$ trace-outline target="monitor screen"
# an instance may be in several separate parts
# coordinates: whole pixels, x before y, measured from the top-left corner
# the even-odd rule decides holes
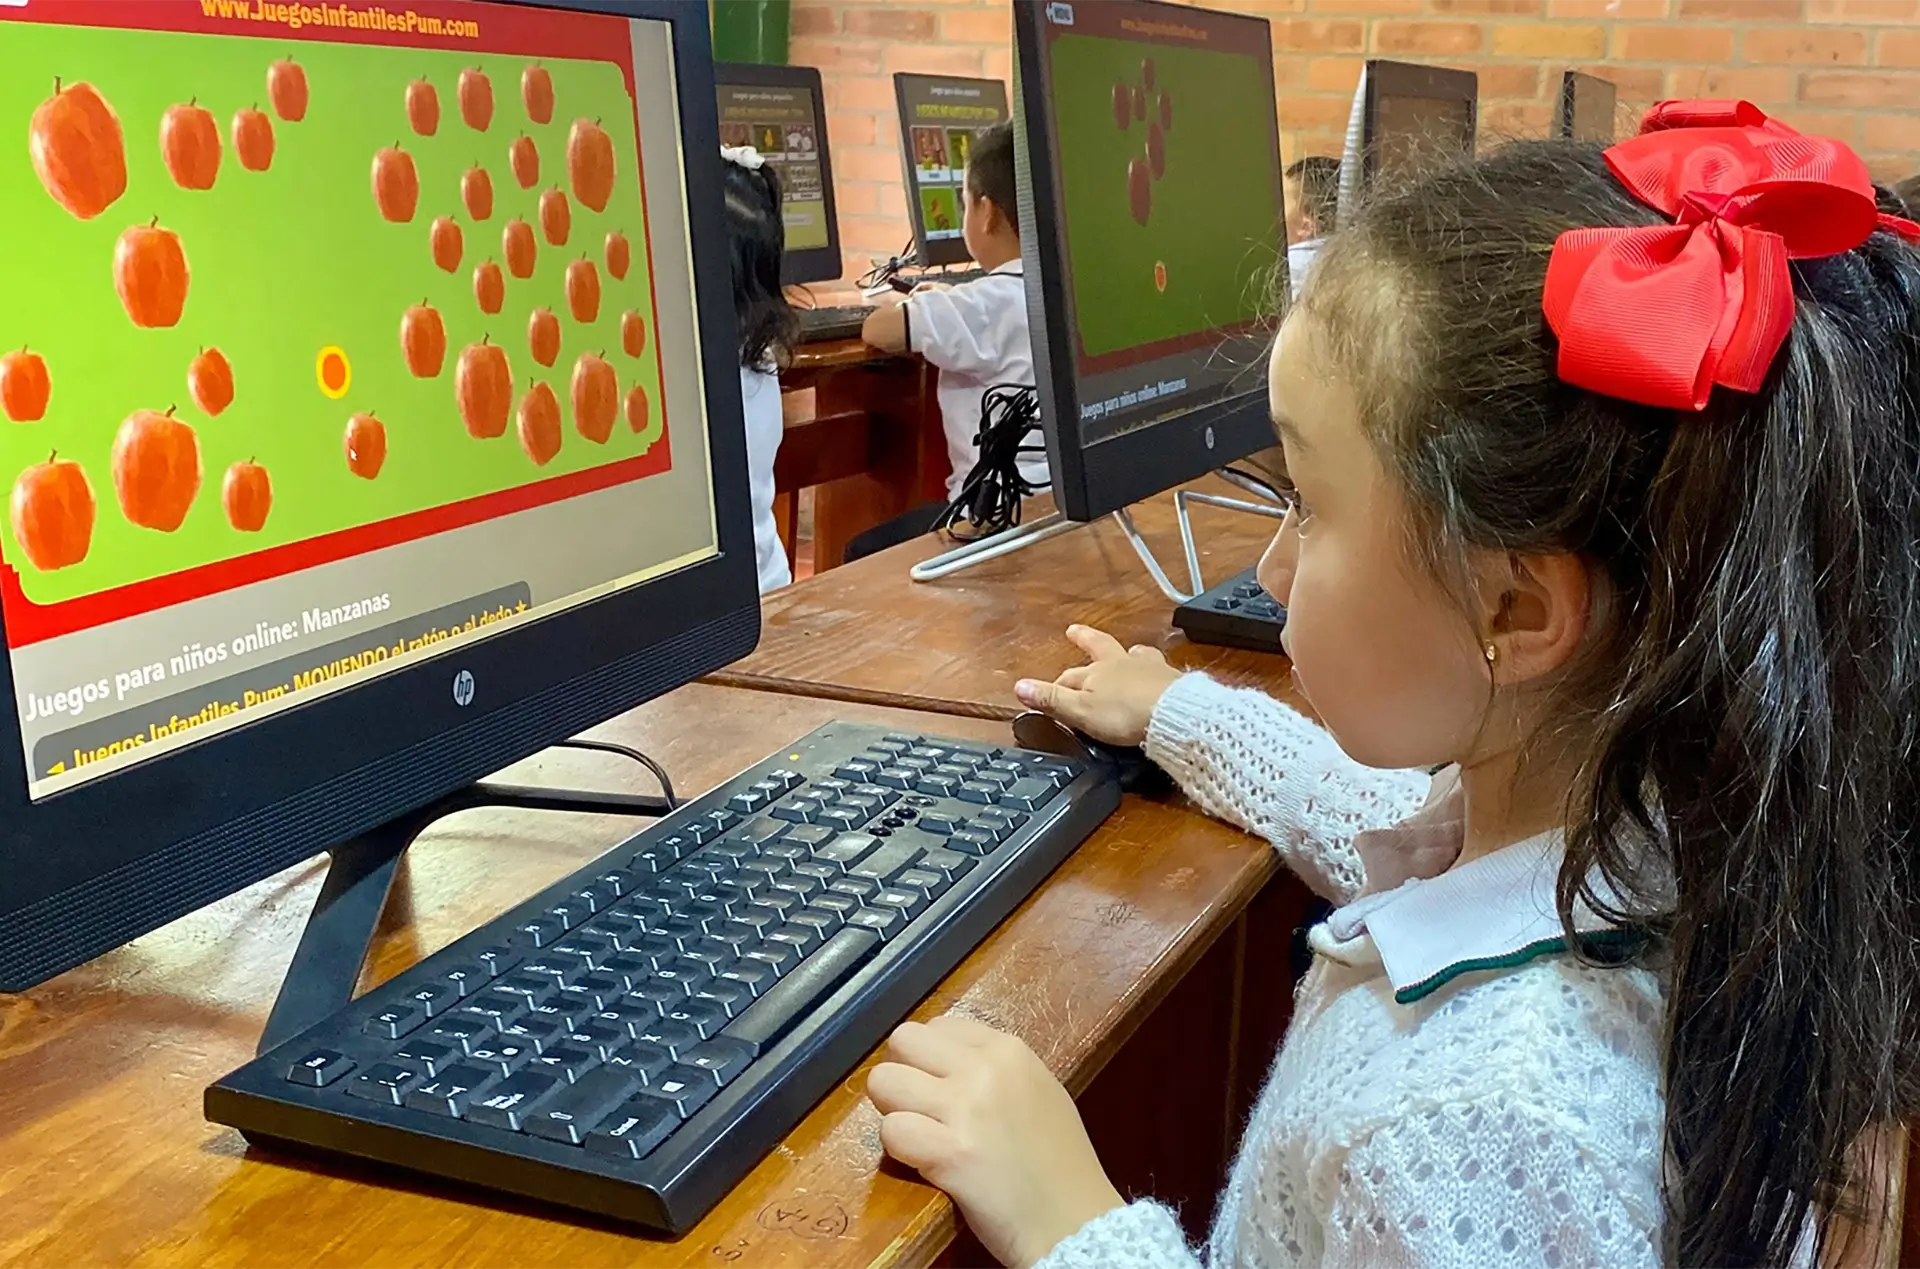
[[[962,228],[964,175],[971,144],[976,134],[1009,118],[1006,88],[1000,81],[900,73],[894,77],[906,165],[910,211],[922,263],[930,265],[954,264],[968,259]]]
[[[671,30],[667,22],[476,3],[274,5],[245,0],[41,0],[0,11],[0,116],[18,123],[33,161],[0,165],[0,203],[15,242],[34,244],[0,273],[0,456],[12,511],[0,544],[0,600],[31,798],[39,799],[236,731],[452,650],[489,641],[716,555],[718,538],[697,331]]]
[[[723,64],[716,68],[721,145],[753,147],[774,167],[780,177],[789,281],[822,281],[840,276],[837,228],[835,224],[826,128],[819,72],[810,68]],[[817,268],[812,257],[822,257]]]
[[[1087,448],[1230,397],[1264,391],[1260,367],[1285,259],[1282,179],[1268,26],[1263,20],[1131,0],[1074,5],[1072,25],[1049,21],[1044,27],[1047,89],[1045,117],[1026,121],[1047,128],[1065,257],[1064,292],[1071,318],[1071,366],[1078,406],[1072,425]]]
[[[1440,159],[1453,157],[1472,151],[1474,132],[1474,103],[1454,98],[1398,94],[1382,91],[1376,99],[1374,142],[1378,159],[1378,171],[1390,177],[1414,173]]]
[[[1608,143],[1614,139],[1617,90],[1613,83],[1600,77],[1567,70],[1563,79],[1560,119],[1560,135],[1573,140]]]

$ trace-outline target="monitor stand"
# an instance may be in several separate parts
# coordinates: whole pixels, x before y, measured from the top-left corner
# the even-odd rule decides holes
[[[1262,499],[1259,503],[1186,489],[1175,490],[1173,495],[1192,594],[1183,593],[1175,586],[1134,523],[1129,509],[1122,508],[1110,514],[1159,588],[1175,605],[1187,602],[1205,591],[1188,507],[1196,502],[1279,520],[1286,514],[1258,484],[1230,470],[1215,474]],[[915,583],[943,578],[988,560],[998,558],[1078,527],[1080,522],[1069,521],[1057,510],[1037,520],[952,549],[913,566],[908,574]]]
[[[264,1053],[351,1002],[401,858],[414,839],[435,821],[460,811],[485,807],[570,811],[655,818],[672,810],[670,789],[660,796],[499,784],[482,781],[340,844],[329,852],[331,863],[255,1052]],[[633,751],[596,741],[574,740],[555,746],[639,757]]]

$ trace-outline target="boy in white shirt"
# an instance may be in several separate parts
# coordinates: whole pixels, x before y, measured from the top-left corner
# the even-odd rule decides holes
[[[1289,242],[1288,263],[1291,298],[1297,298],[1307,273],[1327,235],[1333,231],[1337,208],[1341,160],[1325,156],[1308,156],[1285,168],[1284,177],[1285,218]]]
[[[1010,125],[1002,123],[984,131],[970,147],[963,189],[963,237],[971,255],[987,276],[960,286],[926,283],[903,302],[879,308],[867,318],[861,337],[869,344],[889,352],[915,351],[940,370],[938,393],[951,469],[947,485],[949,499],[957,496],[977,462],[983,393],[999,384],[1035,384],[1022,265],[1014,170],[1014,143]],[[1050,480],[1043,454],[1021,460],[1020,474],[1031,483],[1045,486]]]

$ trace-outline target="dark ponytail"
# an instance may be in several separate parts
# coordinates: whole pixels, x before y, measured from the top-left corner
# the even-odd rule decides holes
[[[1887,1178],[1864,1173],[1863,1144],[1920,1105],[1915,989],[1920,982],[1920,778],[1920,253],[1883,231],[1849,254],[1792,265],[1798,305],[1793,329],[1758,396],[1717,390],[1705,413],[1682,415],[1599,396],[1560,383],[1540,301],[1548,254],[1563,229],[1660,223],[1613,179],[1595,146],[1518,143],[1374,202],[1325,248],[1302,302],[1361,391],[1370,432],[1422,518],[1419,551],[1446,577],[1470,547],[1581,553],[1606,571],[1612,599],[1554,725],[1579,739],[1586,760],[1568,809],[1567,860],[1557,895],[1564,921],[1596,870],[1627,900],[1619,916],[1652,930],[1646,957],[1667,975],[1665,1257],[1679,1266],[1786,1265],[1810,1228],[1831,1255],[1839,1217],[1879,1217],[1888,1201]]]
[[[748,370],[786,365],[797,333],[797,321],[786,299],[782,283],[785,237],[780,183],[775,168],[767,163],[755,172],[730,161],[723,161],[726,212],[731,248],[732,282],[736,319],[740,337],[740,363]]]

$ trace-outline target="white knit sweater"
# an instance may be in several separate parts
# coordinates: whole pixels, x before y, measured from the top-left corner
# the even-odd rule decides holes
[[[1452,853],[1418,859],[1421,834],[1356,835],[1423,817],[1427,776],[1367,770],[1350,761],[1324,731],[1271,698],[1188,674],[1167,693],[1152,718],[1146,749],[1205,810],[1271,840],[1291,867],[1343,908],[1313,933],[1316,963],[1300,984],[1291,1027],[1251,1117],[1214,1224],[1206,1258],[1215,1269],[1294,1266],[1501,1269],[1508,1266],[1631,1268],[1658,1265],[1661,981],[1644,970],[1593,968],[1546,946],[1559,927],[1550,896],[1561,853],[1558,835],[1498,851],[1437,880]],[[1171,1211],[1143,1200],[1093,1220],[1049,1254],[1043,1269],[1188,1269],[1198,1263]],[[1450,947],[1503,948],[1515,944],[1506,968],[1451,965],[1434,976]],[[1269,966],[1268,989],[1283,990],[1285,967]]]

